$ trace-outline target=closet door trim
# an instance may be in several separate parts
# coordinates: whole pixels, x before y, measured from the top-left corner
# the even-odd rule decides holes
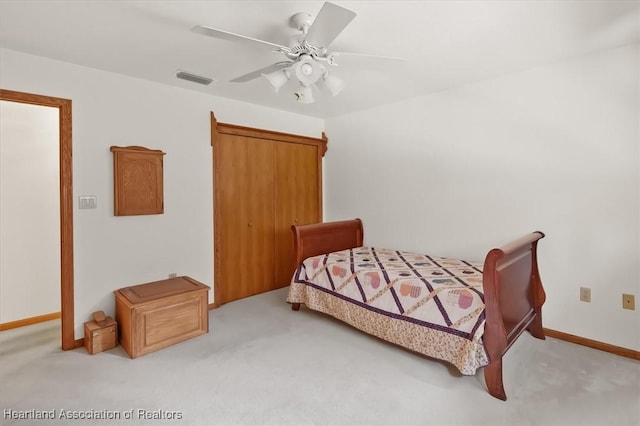
[[[323,158],[327,150],[328,139],[323,131],[321,138],[314,138],[306,136],[248,127],[218,122],[215,117],[213,112],[211,112],[211,123],[212,127],[211,138],[211,144],[215,149],[215,144],[220,134],[244,136],[253,138],[273,140],[283,142],[313,145],[320,145]]]

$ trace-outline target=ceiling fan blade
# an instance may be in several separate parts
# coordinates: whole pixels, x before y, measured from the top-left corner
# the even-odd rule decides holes
[[[246,82],[258,78],[260,78],[262,74],[267,74],[287,67],[293,63],[292,61],[285,61],[283,62],[279,62],[241,76],[229,81],[231,82],[238,83]]]
[[[285,47],[282,45],[263,40],[241,35],[226,31],[206,26],[199,25],[195,27],[190,30],[195,33],[213,37],[230,41],[238,41],[248,43],[255,45],[257,44],[266,45],[277,48],[281,48]]]
[[[329,2],[325,2],[322,7],[307,33],[305,39],[308,43],[316,47],[327,48],[331,43],[346,27],[355,17],[356,13],[348,9],[341,7]]]

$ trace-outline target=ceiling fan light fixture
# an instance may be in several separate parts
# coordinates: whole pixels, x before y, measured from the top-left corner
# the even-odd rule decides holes
[[[325,73],[323,77],[323,81],[333,96],[337,96],[344,88],[346,86],[345,82],[341,79],[335,76],[330,75],[329,73]]]
[[[314,101],[312,88],[313,87],[301,84],[297,91],[293,94],[296,96],[296,100],[300,103],[305,104],[309,104],[314,103]]]
[[[322,70],[319,64],[313,59],[307,55],[303,55],[295,66],[295,73],[297,78],[303,86],[309,86],[317,82],[322,75]]]
[[[307,77],[312,75],[313,73],[313,67],[311,64],[307,63],[304,63],[300,65],[300,71],[302,75],[307,76]]]
[[[290,76],[287,70],[278,70],[268,74],[262,74],[262,76],[266,78],[273,87],[276,92],[289,81]]]

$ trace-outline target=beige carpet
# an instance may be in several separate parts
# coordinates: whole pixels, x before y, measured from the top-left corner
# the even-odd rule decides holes
[[[328,317],[305,309],[294,313],[285,302],[285,289],[234,302],[210,312],[210,334],[131,361],[120,347],[90,357],[83,348],[67,352],[59,350],[59,323],[55,321],[0,333],[0,425],[74,424],[83,425],[261,425],[640,425],[640,362],[553,339],[541,341],[524,334],[504,359],[507,402],[498,401],[486,392],[481,372],[471,377],[462,377],[449,365],[425,358],[365,335]],[[31,421],[10,418],[52,412],[56,419]],[[105,419],[69,419],[88,415],[118,418]]]

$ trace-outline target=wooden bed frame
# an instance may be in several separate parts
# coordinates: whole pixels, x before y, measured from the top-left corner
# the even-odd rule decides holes
[[[502,378],[502,357],[519,336],[527,329],[535,338],[545,339],[542,323],[541,309],[546,297],[540,278],[537,263],[537,241],[544,237],[543,232],[533,232],[499,248],[495,248],[489,251],[485,258],[483,272],[483,287],[486,319],[483,340],[490,362],[484,369],[485,382],[490,394],[498,399],[507,400]],[[297,267],[307,258],[318,255],[363,246],[363,227],[360,219],[351,220],[305,225],[293,225],[295,262]],[[300,303],[292,303],[292,309],[297,311],[300,307]]]

